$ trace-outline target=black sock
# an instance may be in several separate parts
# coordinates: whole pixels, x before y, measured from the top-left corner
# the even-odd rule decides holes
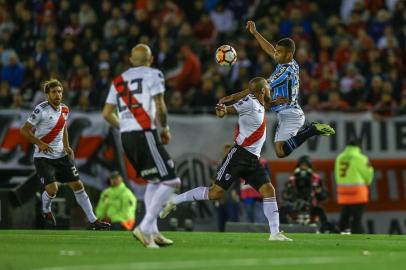
[[[288,156],[293,150],[297,148],[302,144],[309,138],[313,136],[317,135],[316,130],[311,126],[308,127],[300,130],[299,131],[295,136],[294,136],[290,138],[284,143],[283,148],[285,155]]]

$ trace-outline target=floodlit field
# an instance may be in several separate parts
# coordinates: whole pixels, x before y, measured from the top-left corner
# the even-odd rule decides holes
[[[405,269],[406,261],[406,236],[368,235],[328,235],[306,234],[288,234],[296,241],[292,242],[268,242],[266,234],[252,233],[204,233],[168,232],[164,235],[176,241],[175,246],[153,250],[147,250],[127,232],[60,231],[36,231],[0,230],[0,270],[44,269],[51,270],[83,270],[87,269],[108,270],[119,269],[123,270],[132,269],[136,270],[171,269],[213,269],[217,270],[234,269],[285,269],[293,269],[297,270],[310,269],[358,269],[364,269],[368,270],[377,269]]]

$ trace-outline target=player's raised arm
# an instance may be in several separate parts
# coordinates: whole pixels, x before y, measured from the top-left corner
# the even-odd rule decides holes
[[[247,23],[246,27],[248,30],[255,38],[258,42],[262,49],[269,55],[273,58],[274,58],[275,52],[275,47],[262,36],[257,30],[254,22],[252,21],[247,21]]]
[[[234,103],[248,95],[250,92],[249,88],[241,91],[224,97],[220,99],[218,103],[220,104],[229,103]]]
[[[120,127],[119,119],[118,118],[115,112],[116,108],[116,105],[112,104],[106,103],[103,109],[103,116],[108,123],[115,128],[119,129]]]
[[[159,122],[162,129],[160,135],[162,144],[168,144],[171,138],[169,127],[167,123],[167,117],[168,113],[167,112],[167,108],[164,99],[164,95],[163,93],[159,93],[153,97],[157,110],[157,117]]]

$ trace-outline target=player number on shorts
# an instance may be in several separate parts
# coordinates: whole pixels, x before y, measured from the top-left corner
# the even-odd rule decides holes
[[[142,94],[143,90],[142,83],[142,78],[136,78],[138,79],[133,79],[129,82],[130,81],[124,81],[125,87],[124,91],[120,94],[123,96],[128,95],[129,105],[130,107],[134,105],[139,105],[137,104],[133,104],[131,103],[132,99],[131,100],[132,95],[137,94]],[[118,94],[117,96],[117,100],[118,108],[120,112],[127,109],[127,107],[126,105],[122,106],[120,106],[121,102],[120,96]]]
[[[75,166],[73,166],[71,167],[73,175],[75,176],[79,176],[79,174]]]
[[[340,177],[345,177],[349,168],[350,162],[348,161],[341,161],[339,165],[339,169]]]

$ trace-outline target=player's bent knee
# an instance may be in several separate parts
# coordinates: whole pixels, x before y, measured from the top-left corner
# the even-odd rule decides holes
[[[276,156],[279,158],[284,158],[286,156],[284,152],[283,153],[283,149],[282,151],[276,151]]]
[[[263,198],[274,197],[275,197],[275,189],[271,183],[270,182],[265,184],[264,184],[259,188],[259,192]]]
[[[78,191],[84,189],[84,187],[83,183],[79,180],[78,181],[70,182],[69,184],[70,188],[74,191]]]
[[[56,183],[54,183],[47,185],[45,188],[45,189],[47,193],[50,197],[55,197],[58,191],[58,187]]]
[[[217,200],[221,198],[224,192],[224,190],[219,188],[210,188],[208,196],[210,200]]]

